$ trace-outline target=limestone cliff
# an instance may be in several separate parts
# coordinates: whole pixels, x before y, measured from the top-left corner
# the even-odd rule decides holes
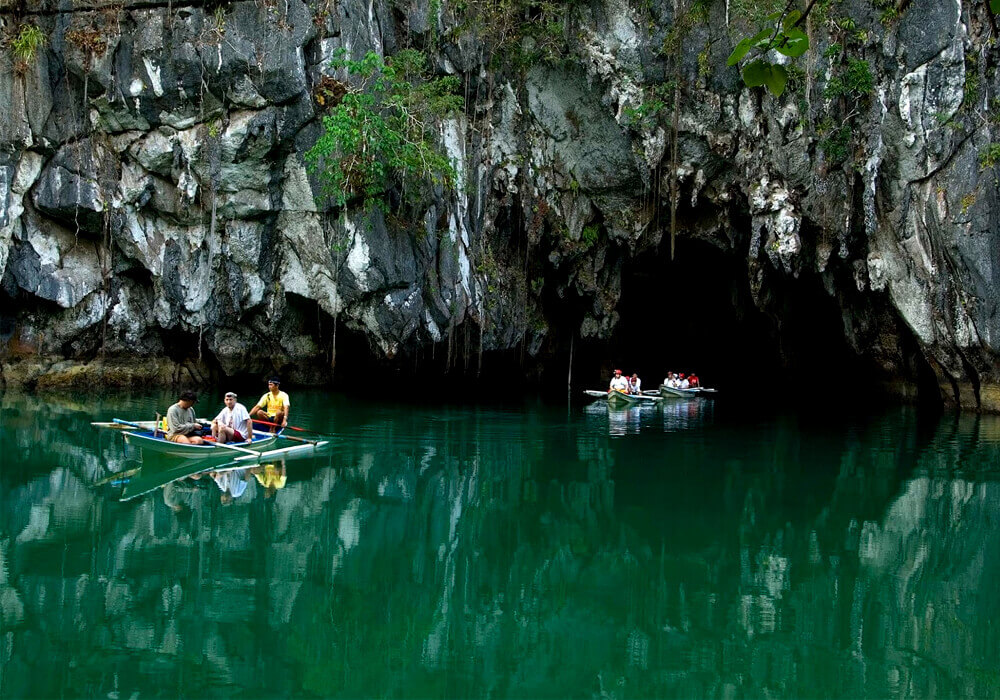
[[[619,333],[623,284],[639,264],[667,277],[668,250],[709,262],[705,284],[733,288],[735,303],[768,320],[778,355],[801,329],[788,307],[804,289],[819,289],[830,311],[818,321],[885,379],[918,382],[965,406],[1000,407],[996,181],[996,21],[983,1],[819,1],[805,24],[812,41],[781,98],[745,86],[725,60],[738,40],[754,29],[761,3],[714,0],[577,0],[570,2],[211,0],[0,0],[5,51],[0,54],[0,340],[6,380],[36,382],[68,370],[61,360],[149,358],[230,375],[278,369],[299,380],[328,378],[340,347],[419,365],[440,344],[439,362],[497,350],[543,359]],[[458,75],[464,87],[465,112],[439,124],[439,141],[458,171],[457,186],[428,197],[408,219],[349,205],[343,213],[326,204],[302,158],[322,130],[317,88],[325,80],[350,81],[329,66],[334,53],[390,55],[407,46],[424,50],[438,73]],[[29,60],[14,56],[12,41],[26,24],[40,28],[47,40]]]

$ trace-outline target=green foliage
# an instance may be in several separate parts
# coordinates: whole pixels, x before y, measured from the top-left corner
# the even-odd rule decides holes
[[[963,105],[971,107],[977,103],[979,96],[979,82],[978,59],[975,53],[970,52],[965,55],[965,69],[964,92]]]
[[[845,97],[856,99],[870,94],[874,87],[874,80],[869,65],[864,59],[848,58],[845,70],[836,72],[830,79],[824,91],[824,96],[828,98]]]
[[[845,161],[849,154],[852,132],[849,124],[836,125],[832,119],[828,118],[817,127],[817,132],[823,137],[820,141],[819,145],[827,160],[831,164],[839,164]]]
[[[745,84],[749,87],[766,86],[773,95],[780,96],[783,92],[788,80],[788,71],[784,65],[771,62],[767,57],[768,53],[773,50],[790,58],[797,58],[809,49],[809,38],[798,25],[803,16],[800,10],[773,12],[765,18],[762,29],[752,36],[744,37],[737,45],[727,60],[727,65],[732,66],[739,64],[749,54],[755,57],[743,67],[742,76]]]
[[[705,48],[697,55],[698,74],[701,79],[706,79],[711,75],[710,52],[710,44],[706,43]]]
[[[796,65],[789,65],[787,68],[788,81],[786,86],[786,90],[791,93],[804,93],[806,85],[806,71]]]
[[[981,169],[993,168],[1000,160],[1000,143],[992,143],[984,149],[979,152],[979,161]]]
[[[598,224],[591,224],[584,227],[581,234],[581,241],[583,244],[585,250],[589,250],[598,241],[600,228]]]
[[[353,199],[362,198],[365,205],[383,205],[382,196],[394,183],[411,195],[424,184],[451,186],[454,180],[454,171],[449,161],[436,144],[431,122],[463,109],[463,99],[456,93],[460,82],[454,77],[431,78],[427,75],[424,54],[414,50],[404,50],[386,60],[371,51],[360,61],[346,60],[342,54],[333,63],[333,68],[342,68],[357,79],[358,85],[348,90],[341,101],[323,118],[324,134],[305,155],[311,170],[319,175],[326,194],[333,196],[340,207]]]
[[[961,200],[961,211],[963,215],[967,213],[970,208],[974,205],[977,200],[977,195],[973,192],[974,193],[968,193],[963,196]]]
[[[880,21],[884,26],[888,27],[899,18],[901,12],[897,0],[873,0],[873,5],[880,10]]]
[[[661,54],[668,57],[677,57],[686,37],[697,23],[708,23],[708,9],[707,0],[694,0],[688,8],[680,11],[674,19],[672,26],[665,36],[661,49]]]
[[[628,125],[639,128],[652,129],[657,123],[660,114],[664,113],[671,95],[677,84],[676,81],[670,80],[647,89],[646,99],[636,107],[626,107],[623,111]]]
[[[458,31],[471,33],[484,43],[491,55],[490,66],[495,69],[505,66],[523,70],[539,62],[559,63],[567,59],[570,53],[569,30],[576,8],[583,5],[585,0],[461,0],[450,6],[458,19]]]
[[[990,8],[992,12],[996,14],[1000,12],[1000,0],[990,0]]]
[[[754,26],[759,25],[765,21],[766,17],[782,10],[786,3],[785,0],[729,0],[729,11],[730,17],[743,20]]]
[[[843,46],[839,43],[831,43],[823,53],[823,57],[830,59],[838,57],[843,51]]]
[[[46,44],[46,37],[37,25],[26,23],[21,25],[20,30],[8,43],[15,62],[19,64],[23,70],[35,60],[39,50]]]

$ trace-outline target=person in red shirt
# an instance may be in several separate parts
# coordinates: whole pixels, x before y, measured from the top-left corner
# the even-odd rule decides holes
[[[692,373],[689,377],[689,388],[696,388],[700,386],[699,379],[696,374]]]

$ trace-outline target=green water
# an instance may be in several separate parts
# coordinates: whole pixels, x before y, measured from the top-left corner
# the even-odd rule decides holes
[[[247,489],[227,506],[209,477],[156,487],[157,474],[174,467],[125,448],[119,435],[89,427],[90,420],[145,419],[169,406],[170,397],[2,396],[0,417],[0,697],[270,697],[295,696],[495,698],[630,697],[1000,697],[1000,487],[1000,423],[995,417],[924,417],[906,408],[858,416],[697,400],[609,413],[605,406],[553,405],[530,400],[490,407],[362,401],[297,391],[292,422],[335,434],[329,452],[273,463],[270,474],[285,473],[284,487],[265,489],[252,473],[244,473]],[[132,473],[128,483],[91,486],[114,472]],[[151,491],[122,503],[122,491],[145,484]]]

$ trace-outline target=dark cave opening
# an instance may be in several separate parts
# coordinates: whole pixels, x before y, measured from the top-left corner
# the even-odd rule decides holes
[[[580,341],[574,361],[574,388],[604,388],[614,367],[640,374],[644,388],[657,388],[668,371],[699,374],[703,386],[716,387],[728,394],[749,396],[766,392],[784,396],[802,393],[829,395],[837,391],[843,381],[870,383],[877,378],[873,367],[851,348],[845,338],[840,306],[823,288],[822,280],[815,274],[803,272],[797,280],[781,274],[767,274],[760,293],[766,296],[766,313],[754,304],[745,260],[700,239],[678,238],[674,260],[670,260],[668,240],[653,254],[637,257],[624,268],[618,325],[609,341]]]

